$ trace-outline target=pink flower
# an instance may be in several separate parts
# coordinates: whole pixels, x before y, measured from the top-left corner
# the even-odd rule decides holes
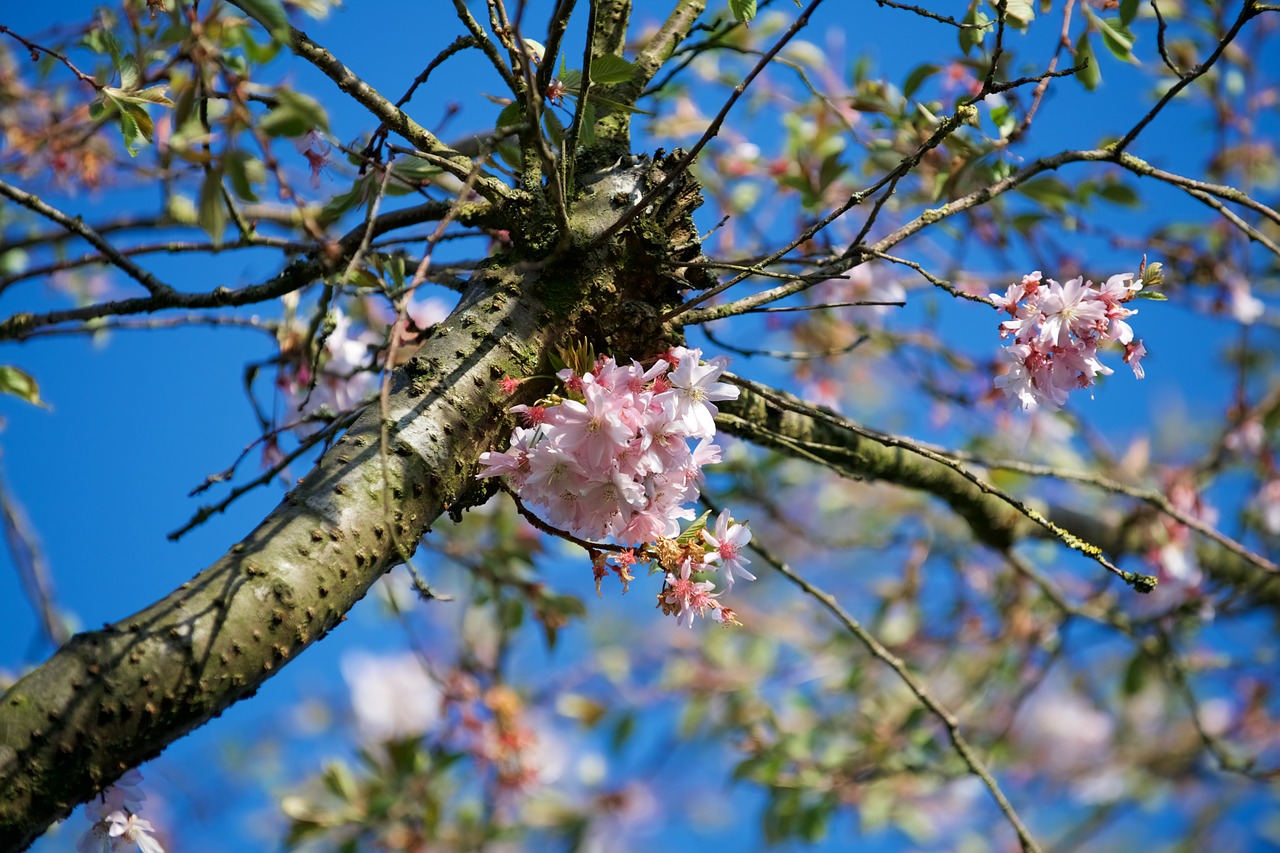
[[[1139,380],[1145,373],[1138,363],[1145,352],[1141,342],[1133,343],[1133,330],[1125,320],[1138,312],[1122,306],[1142,288],[1129,273],[1111,276],[1100,289],[1079,277],[1061,285],[1049,278],[1042,283],[1038,272],[1025,277],[1020,285],[1012,285],[1004,296],[990,295],[997,307],[1013,316],[999,324],[1000,337],[1013,337],[1015,342],[1000,351],[1006,370],[995,379],[995,386],[1025,409],[1041,406],[1054,410],[1062,407],[1073,389],[1092,387],[1097,377],[1114,372],[1099,359],[1098,348],[1111,340],[1126,346],[1124,361],[1130,364]]]
[[[715,600],[719,594],[711,592],[715,585],[709,581],[693,581],[691,576],[692,572],[691,560],[687,558],[682,562],[679,578],[669,572],[666,574],[667,590],[664,594],[666,604],[680,607],[676,617],[678,621],[687,618],[688,627],[692,628],[695,616],[705,616],[706,610],[720,607]]]
[[[701,532],[702,538],[711,548],[703,558],[705,564],[718,564],[723,570],[727,587],[733,587],[735,573],[749,580],[757,580],[745,567],[751,561],[742,556],[741,551],[751,540],[751,531],[744,525],[731,522],[729,511],[725,509],[718,515],[714,535],[704,528]]]

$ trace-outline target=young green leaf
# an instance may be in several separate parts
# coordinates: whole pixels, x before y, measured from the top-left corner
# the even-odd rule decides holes
[[[1081,66],[1075,75],[1087,91],[1094,91],[1100,83],[1102,79],[1096,55],[1093,50],[1089,34],[1086,30],[1077,40],[1075,52],[1075,63]]]
[[[283,4],[280,0],[238,0],[237,5],[265,26],[271,34],[274,39],[287,44],[291,36],[291,30]]]
[[[590,71],[592,82],[606,85],[623,83],[631,78],[635,70],[635,65],[619,56],[609,55],[603,55],[593,58]]]
[[[1106,46],[1112,54],[1123,61],[1137,62],[1132,53],[1132,48],[1135,42],[1135,38],[1132,33],[1120,18],[1104,18],[1094,12],[1088,5],[1083,5],[1083,9],[1093,28],[1097,30]]]
[[[253,184],[262,183],[265,179],[265,168],[262,162],[246,151],[235,149],[224,153],[223,166],[231,188],[237,197],[243,201],[254,202],[260,201],[253,188]]]
[[[968,13],[963,21],[964,26],[959,31],[959,44],[963,53],[967,56],[974,47],[981,47],[989,28],[990,20],[987,15],[978,9],[977,0],[973,0]]]
[[[208,234],[214,245],[220,245],[229,219],[229,215],[222,192],[220,172],[212,169],[207,172],[201,189],[198,210],[198,225]]]
[[[314,130],[327,133],[329,129],[327,116],[323,107],[318,101],[309,96],[283,89],[276,91],[276,103],[261,120],[259,126],[268,136],[296,138]]]
[[[927,63],[918,66],[910,72],[902,87],[903,98],[910,99],[920,86],[930,77],[938,72],[941,67],[935,64]]]
[[[729,6],[732,13],[738,21],[749,24],[754,18],[757,12],[757,4],[756,0],[729,0]]]
[[[0,392],[16,396],[28,402],[46,409],[50,408],[40,397],[37,384],[33,377],[17,367],[6,365],[0,367]]]

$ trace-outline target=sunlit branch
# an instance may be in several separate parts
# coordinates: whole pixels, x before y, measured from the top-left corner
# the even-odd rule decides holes
[[[176,241],[144,244],[119,248],[117,253],[126,257],[153,254],[207,253],[214,254],[245,248],[264,247],[290,252],[312,251],[317,247],[312,243],[302,243],[280,238],[264,237],[257,234],[231,241],[225,241],[220,243]],[[43,265],[30,267],[24,270],[0,277],[0,294],[16,283],[88,266],[101,265],[112,265],[112,261],[99,252],[66,259]]]
[[[868,254],[877,258],[913,269],[934,286],[945,291],[954,297],[995,307],[995,303],[988,297],[967,292],[956,287],[948,281],[935,276],[918,263],[904,258],[897,257],[881,251],[868,250]]]
[[[565,138],[563,156],[564,162],[565,186],[571,193],[575,185],[576,153],[589,100],[591,87],[591,73],[594,51],[594,42],[597,30],[597,0],[588,0],[588,13],[579,91],[569,129]]]
[[[895,0],[874,0],[878,6],[887,7],[910,12],[924,18],[947,24],[961,30],[966,29],[983,30],[995,25],[994,21],[983,24],[971,24],[958,21],[953,17],[940,14],[916,5],[899,2]]]
[[[405,92],[395,103],[395,107],[400,108],[410,101],[418,88],[427,82],[432,72],[450,57],[468,48],[481,48],[481,42],[472,35],[460,36],[433,58],[411,83]],[[366,157],[370,157],[385,139],[388,128],[385,124],[380,124],[378,128],[371,136],[362,153]]]
[[[105,87],[94,78],[79,69],[69,60],[67,56],[52,49],[30,41],[2,24],[0,24],[0,34],[8,35],[24,46],[33,60],[37,59],[39,54],[43,53],[56,60],[66,67],[81,81],[100,91]]]
[[[982,541],[1003,548],[1015,540],[1015,531],[1022,522],[1000,512],[999,504],[1044,531],[1054,540],[1085,555],[1141,593],[1151,591],[1157,582],[1154,577],[1119,569],[1103,553],[1102,549],[1069,532],[1034,508],[976,475],[953,458],[914,441],[861,427],[848,419],[779,391],[726,373],[723,378],[741,388],[738,401],[723,404],[717,421],[727,432],[767,445],[777,444],[780,437],[828,457],[845,466],[848,476],[881,478],[914,488],[922,488],[945,500],[968,522]],[[909,458],[903,454],[911,454],[926,461]],[[815,431],[819,423],[827,429]],[[787,419],[783,413],[798,416]]]
[[[1108,148],[1065,151],[1036,160],[1009,176],[939,207],[927,210],[875,243],[859,250],[874,256],[948,217],[987,203],[996,197],[1016,188],[1043,172],[1055,170],[1066,164],[1080,162],[1112,163],[1142,177],[1150,177],[1180,188],[1202,201],[1193,191],[1222,198],[1255,211],[1280,224],[1280,213],[1234,188],[1190,179],[1155,168],[1140,158]],[[806,282],[792,282],[722,305],[685,313],[679,324],[688,325],[726,317],[791,296],[812,286]],[[742,274],[686,303],[690,307],[746,277]],[[837,261],[825,266],[823,271],[842,272],[856,265],[861,259],[853,263]],[[865,198],[868,191],[863,191],[858,199]],[[776,260],[771,255],[764,263]],[[836,218],[832,215],[823,220]]]
[[[90,335],[115,331],[150,331],[183,328],[192,326],[241,328],[262,331],[274,339],[278,328],[278,323],[254,317],[241,317],[202,313],[192,313],[187,315],[141,320],[114,319],[108,318],[78,326],[60,327],[48,327],[32,330],[25,338]]]
[[[1280,569],[1274,562],[1250,550],[1240,542],[1226,535],[1213,526],[1180,510],[1160,491],[1129,486],[1100,474],[1067,471],[1051,466],[1036,465],[1015,460],[986,459],[974,454],[955,452],[954,456],[959,460],[968,461],[987,469],[1015,471],[1029,476],[1049,478],[1091,486],[1110,493],[1123,495],[1146,503],[1181,524],[1209,538],[1225,549],[1267,573],[1278,574]]]
[[[892,669],[921,704],[943,725],[954,748],[971,772],[981,780],[1016,833],[1023,850],[1029,853],[1038,853],[1041,849],[1026,827],[977,752],[960,730],[959,720],[933,696],[925,684],[909,671],[904,661],[892,653],[842,607],[834,597],[804,578],[762,544],[758,536],[753,538],[750,547],[768,564],[828,610],[875,657]]]
[[[762,266],[777,261],[794,249],[806,243],[826,227],[882,188],[895,182],[898,178],[914,169],[926,153],[939,145],[965,122],[974,109],[971,105],[961,105],[958,109],[942,121],[931,136],[891,170],[869,186],[850,195],[848,200],[761,261]],[[679,325],[689,325],[733,315],[736,307],[756,307],[801,291],[812,285],[800,283],[779,286],[763,293],[721,306],[698,310],[694,309],[745,279],[748,275],[741,273],[705,291],[668,314],[663,320],[671,321],[684,315]],[[844,272],[858,264],[852,263],[834,271]],[[846,255],[855,253],[862,247],[850,247]]]
[[[334,82],[338,88],[356,100],[389,128],[409,141],[425,154],[438,158],[436,162],[459,178],[465,178],[471,167],[470,159],[452,149],[412,119],[348,68],[331,53],[295,27],[291,29],[290,44],[295,53],[315,66]],[[477,182],[477,191],[487,199],[494,202],[513,197],[517,192],[499,180],[487,177]],[[247,14],[262,23],[254,11],[237,0],[230,0]]]
[[[323,442],[336,436],[353,423],[362,410],[363,405],[352,411],[341,414],[315,433],[300,440],[299,446],[282,458],[256,478],[236,487],[224,498],[216,504],[201,506],[183,526],[169,533],[166,537],[171,541],[177,541],[183,536],[215,515],[224,512],[238,499],[247,493],[274,480],[284,472],[290,464]]]
[[[79,218],[70,217],[42,201],[39,197],[25,192],[0,180],[0,194],[65,228],[69,232],[84,239],[100,251],[109,262],[123,271],[139,283],[154,297],[159,299],[177,296],[176,292],[149,272],[139,267],[118,251],[100,235]]]
[[[1185,74],[1180,74],[1177,82],[1170,86],[1160,99],[1112,148],[1117,152],[1123,152],[1137,137],[1142,131],[1182,90],[1211,69],[1246,23],[1265,9],[1253,0],[1245,0],[1240,12],[1232,26],[1219,41],[1215,49],[1205,61]]]
[[[462,0],[453,0],[453,10],[476,43],[489,59],[489,63],[507,85],[507,91],[520,98],[520,83],[502,58],[489,35],[475,18]]]
[[[1031,104],[1017,126],[999,143],[1006,148],[1023,137],[1029,129],[1048,89],[1050,80],[1057,76],[1057,67],[1063,51],[1069,49],[1071,44],[1069,37],[1070,27],[1075,0],[1066,0],[1062,15],[1062,26],[1055,49],[1046,69],[1047,73],[1037,84],[1032,94]],[[1077,69],[1068,69],[1072,74]]]
[[[191,294],[172,291],[153,297],[119,300],[41,314],[18,313],[0,323],[0,339],[24,340],[35,329],[62,323],[92,320],[108,316],[148,313],[175,308],[195,309],[232,307],[267,301],[301,288],[332,271],[332,265],[356,250],[367,231],[363,225],[354,229],[335,242],[333,257],[327,251],[317,252],[304,259],[296,259],[269,281],[234,290],[224,287],[215,288],[212,292]],[[398,228],[438,219],[448,214],[452,206],[447,202],[429,202],[424,204],[389,212],[378,217],[373,231],[376,236]],[[488,203],[454,201],[460,205],[458,217],[470,223],[485,222],[496,213]]]
[[[718,133],[730,111],[756,78],[791,39],[808,24],[810,16],[823,0],[811,0],[788,29],[780,36],[760,60],[734,88],[731,94],[699,139],[682,157],[679,164],[668,172],[662,180],[618,217],[616,221],[593,241],[593,245],[600,245],[617,233],[664,193],[691,165],[701,151]]]

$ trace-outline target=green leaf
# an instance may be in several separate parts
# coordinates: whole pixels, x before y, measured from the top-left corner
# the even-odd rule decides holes
[[[1001,139],[1007,138],[1017,126],[1017,119],[1012,109],[1008,104],[1004,104],[991,109],[990,114],[990,118],[998,130]]]
[[[327,116],[322,105],[315,98],[280,88],[275,94],[276,103],[260,121],[259,127],[270,136],[296,138],[314,130],[327,133],[329,129]]]
[[[729,6],[732,13],[738,21],[749,24],[754,18],[757,12],[757,4],[756,0],[729,0]]]
[[[697,540],[702,530],[706,528],[706,524],[707,520],[711,514],[711,510],[707,510],[697,519],[693,522],[679,535],[675,541],[680,544],[687,544]]]
[[[582,80],[582,74],[580,70],[574,69],[567,69],[562,71],[559,78],[561,83],[572,93],[580,92]]]
[[[564,138],[566,131],[564,126],[556,114],[549,109],[543,112],[543,118],[548,137],[557,149],[563,150],[564,142]]]
[[[576,146],[585,147],[589,148],[596,143],[595,122],[596,118],[595,109],[592,104],[588,103],[582,107],[582,119],[579,133],[579,137],[576,141]]]
[[[20,369],[9,365],[0,366],[0,392],[16,396],[28,402],[46,409],[50,408],[40,397],[37,384],[33,377]]]
[[[1104,184],[1097,193],[1109,202],[1126,207],[1139,207],[1140,200],[1136,191],[1127,185],[1116,182]]]
[[[165,95],[166,86],[162,84],[130,92],[122,92],[118,95],[121,99],[138,103],[151,103],[172,108],[175,103]]]
[[[231,188],[238,198],[244,201],[255,202],[260,201],[253,188],[254,184],[265,181],[265,168],[261,161],[255,158],[247,152],[238,149],[226,152],[223,158],[224,169]]]
[[[220,172],[212,169],[207,172],[201,189],[198,208],[198,225],[208,234],[215,245],[220,245],[229,219],[229,215],[222,192]]]
[[[611,55],[602,55],[593,58],[590,71],[592,82],[606,85],[623,83],[630,80],[635,71],[635,65],[619,56]]]
[[[902,91],[903,97],[909,99],[923,83],[927,79],[935,74],[940,70],[940,66],[933,64],[923,64],[916,67],[908,76],[902,87]]]
[[[504,107],[499,114],[495,124],[495,133],[500,137],[508,133],[507,128],[512,128],[519,125],[524,122],[524,116],[520,103],[514,102]]]
[[[959,44],[963,53],[967,56],[974,47],[981,47],[985,38],[991,22],[987,15],[979,10],[977,0],[973,0],[970,6],[969,11],[962,23],[967,25],[959,30]]]
[[[1118,18],[1103,18],[1093,11],[1087,4],[1083,8],[1092,26],[1098,31],[1105,45],[1119,60],[1130,62],[1136,62],[1131,51],[1135,41],[1135,37],[1125,24]]]
[[[1083,32],[1076,43],[1075,56],[1075,63],[1082,66],[1075,75],[1087,91],[1094,91],[1100,83],[1102,79],[1096,55],[1093,50],[1090,37],[1088,32]]]
[[[1027,181],[1018,187],[1018,191],[1051,210],[1063,210],[1073,198],[1073,193],[1070,187],[1060,179],[1053,177],[1044,177]]]
[[[625,111],[633,114],[654,115],[651,111],[640,109],[609,98],[601,95],[597,91],[593,90],[589,93],[588,101],[601,107],[608,111]]]
[[[1121,0],[1119,10],[1119,17],[1122,24],[1127,27],[1136,18],[1140,4],[1140,0]]]
[[[236,4],[247,13],[265,26],[271,34],[273,38],[284,43],[289,43],[291,36],[291,30],[285,10],[281,0],[236,0]]]
[[[434,178],[443,173],[443,169],[428,162],[417,158],[410,157],[397,160],[392,166],[392,180],[387,183],[387,195],[402,195],[414,191],[418,188],[428,184]]]
[[[126,101],[114,95],[110,91],[104,90],[103,108],[99,110],[91,110],[91,115],[97,112],[96,119],[114,114],[118,115],[121,128],[123,143],[130,156],[137,156],[138,151],[136,144],[139,136],[151,141],[153,125],[148,113],[140,104]]]
[[[1030,0],[1006,0],[1005,13],[1005,19],[1008,25],[1020,30],[1025,30],[1035,18],[1034,8]]]

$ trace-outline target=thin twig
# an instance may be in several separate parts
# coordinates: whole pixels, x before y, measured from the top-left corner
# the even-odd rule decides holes
[[[1041,849],[976,751],[961,731],[958,719],[936,699],[925,685],[909,671],[904,661],[892,653],[843,608],[834,597],[798,574],[760,542],[760,538],[756,535],[749,545],[762,559],[831,613],[872,655],[890,668],[902,681],[916,698],[945,728],[952,745],[972,774],[980,779],[1017,835],[1022,849],[1028,853],[1038,853]]]

